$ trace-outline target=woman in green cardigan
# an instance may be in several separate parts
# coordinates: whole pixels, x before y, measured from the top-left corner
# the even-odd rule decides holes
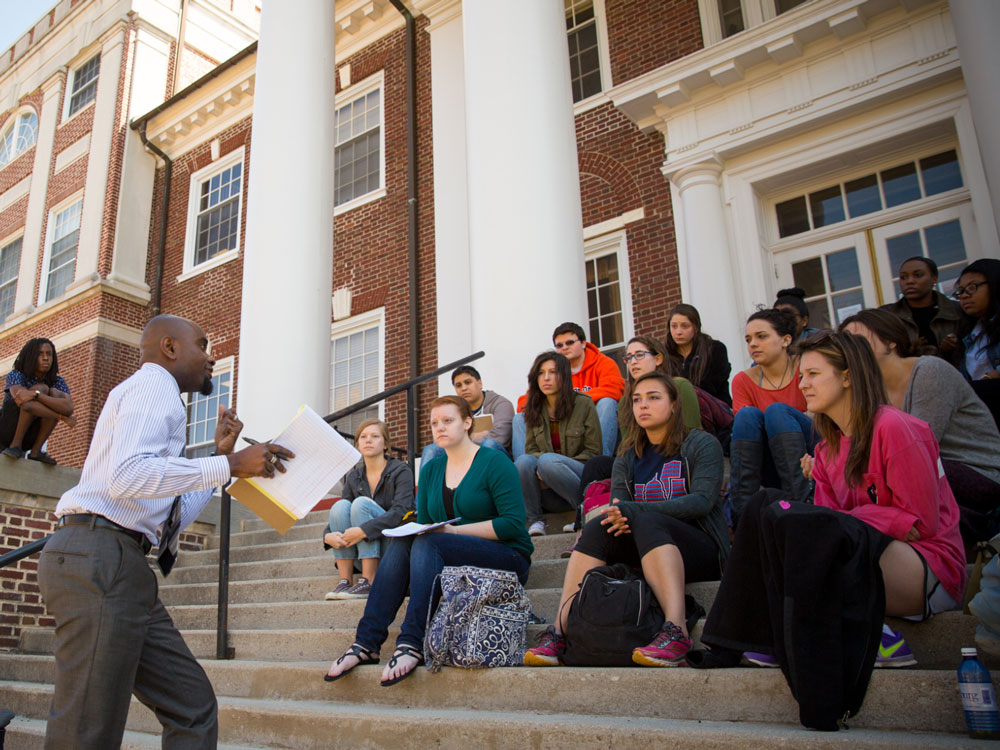
[[[474,422],[467,401],[454,395],[436,398],[431,405],[431,425],[434,443],[445,450],[445,455],[434,458],[421,468],[416,501],[418,523],[428,524],[459,518],[457,522],[429,533],[392,539],[383,557],[352,646],[333,664],[324,679],[335,681],[359,664],[373,664],[379,661],[379,649],[388,636],[388,630],[409,590],[410,598],[394,652],[380,679],[383,686],[393,685],[411,674],[423,661],[422,649],[433,582],[444,566],[469,565],[515,572],[522,584],[527,580],[533,546],[525,529],[525,512],[518,476],[509,458],[500,451],[483,450],[468,437]]]
[[[602,437],[599,419],[592,398],[573,390],[571,366],[566,357],[553,351],[546,351],[537,356],[528,374],[528,394],[524,412],[526,430],[525,453],[515,461],[525,505],[531,535],[545,535],[546,529],[543,512],[543,488],[555,494],[556,504],[549,506],[550,510],[576,509],[578,503],[580,482],[586,460],[602,453]]]

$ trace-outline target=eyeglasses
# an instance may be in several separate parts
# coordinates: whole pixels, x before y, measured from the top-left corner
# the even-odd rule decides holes
[[[987,286],[987,282],[972,282],[963,287],[955,287],[951,296],[956,299],[960,299],[965,296],[973,296],[979,288]]]
[[[625,354],[623,357],[623,361],[628,365],[633,359],[637,361],[642,361],[647,355],[651,356],[655,356],[655,353],[650,351],[638,351],[632,354]]]
[[[564,341],[560,343],[554,343],[555,349],[560,350],[558,349],[568,348],[578,343],[580,340],[574,339],[572,340]]]

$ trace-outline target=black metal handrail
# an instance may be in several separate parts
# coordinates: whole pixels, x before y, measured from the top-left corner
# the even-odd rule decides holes
[[[42,550],[51,535],[49,535],[33,541],[21,547],[0,555],[0,568],[13,564]]]
[[[417,376],[399,385],[386,389],[381,392],[326,416],[324,420],[330,424],[371,406],[404,391],[407,393],[407,460],[412,471],[415,467],[416,449],[416,388],[425,382],[485,356],[485,351],[480,351]],[[231,511],[231,497],[223,487],[220,512],[219,533],[220,540],[219,553],[219,575],[216,659],[234,659],[234,650],[228,646],[228,599]],[[354,436],[344,435],[350,439]]]

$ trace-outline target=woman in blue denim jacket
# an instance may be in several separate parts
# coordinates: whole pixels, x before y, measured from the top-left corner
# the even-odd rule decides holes
[[[964,350],[960,362],[960,370],[992,413],[995,420],[1000,427],[1000,259],[985,258],[975,261],[962,271],[955,285],[953,295],[962,309],[962,320],[960,330]]]

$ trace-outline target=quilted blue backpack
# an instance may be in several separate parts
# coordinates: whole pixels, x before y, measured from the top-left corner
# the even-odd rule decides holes
[[[469,566],[448,566],[437,576],[431,595],[431,606],[440,595],[439,605],[428,617],[424,647],[427,668],[434,673],[443,666],[478,668],[521,665],[526,647],[526,633],[530,615],[530,603],[517,577],[513,572]]]

